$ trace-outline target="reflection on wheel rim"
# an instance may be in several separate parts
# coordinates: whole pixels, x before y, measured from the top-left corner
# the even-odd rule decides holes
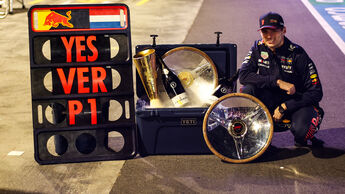
[[[273,122],[270,113],[263,103],[251,95],[239,93],[232,93],[224,96],[210,106],[205,116],[203,124],[203,134],[207,145],[214,154],[223,160],[235,163],[243,163],[251,161],[262,155],[269,145],[271,141],[273,133]]]

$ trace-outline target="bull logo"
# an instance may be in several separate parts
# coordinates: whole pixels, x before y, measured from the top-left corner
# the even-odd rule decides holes
[[[247,128],[245,122],[237,118],[235,118],[231,123],[228,129],[229,134],[233,137],[235,138],[239,138],[244,137],[244,136],[247,132]]]
[[[71,11],[66,12],[67,17],[58,13],[54,11],[53,11],[46,17],[44,25],[48,25],[51,26],[55,28],[57,28],[60,24],[67,27],[71,28],[75,27],[68,21],[72,18],[71,15]]]
[[[270,19],[270,23],[277,23],[278,21],[274,19]]]

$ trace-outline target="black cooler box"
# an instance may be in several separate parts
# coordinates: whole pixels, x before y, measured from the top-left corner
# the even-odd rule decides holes
[[[141,156],[163,154],[208,154],[212,153],[207,146],[203,137],[202,127],[204,116],[207,110],[207,107],[185,108],[149,108],[142,106],[143,99],[147,98],[144,88],[140,80],[138,73],[137,74],[136,85],[137,95],[139,99],[137,102],[135,117],[138,131],[138,150]],[[149,48],[154,48],[157,55],[161,56],[173,48],[185,46],[196,48],[206,53],[213,61],[217,68],[218,74],[218,78],[228,78],[236,73],[237,53],[237,48],[235,44],[219,44],[217,40],[217,44],[186,44],[164,45],[138,45],[136,48],[136,52]]]

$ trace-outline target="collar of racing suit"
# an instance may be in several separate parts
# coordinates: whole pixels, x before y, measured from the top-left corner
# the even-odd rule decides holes
[[[282,46],[280,47],[275,49],[275,53],[280,55],[284,55],[288,53],[286,52],[289,52],[289,47],[290,49],[291,42],[288,38],[284,36],[284,42]]]

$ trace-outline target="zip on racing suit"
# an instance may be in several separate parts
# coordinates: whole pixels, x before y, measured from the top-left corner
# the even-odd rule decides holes
[[[260,99],[267,107],[273,116],[274,110],[281,104],[285,102],[287,109],[284,113],[284,118],[291,118],[291,127],[290,129],[294,136],[296,142],[301,141],[305,141],[312,138],[319,128],[323,116],[323,112],[319,105],[323,95],[321,83],[316,68],[314,64],[302,47],[291,42],[288,38],[284,37],[284,44],[273,52],[260,40],[256,41],[243,62],[239,74],[240,83],[244,85],[241,92],[250,94]],[[289,95],[277,86],[277,79],[294,84],[297,92],[293,95]]]

